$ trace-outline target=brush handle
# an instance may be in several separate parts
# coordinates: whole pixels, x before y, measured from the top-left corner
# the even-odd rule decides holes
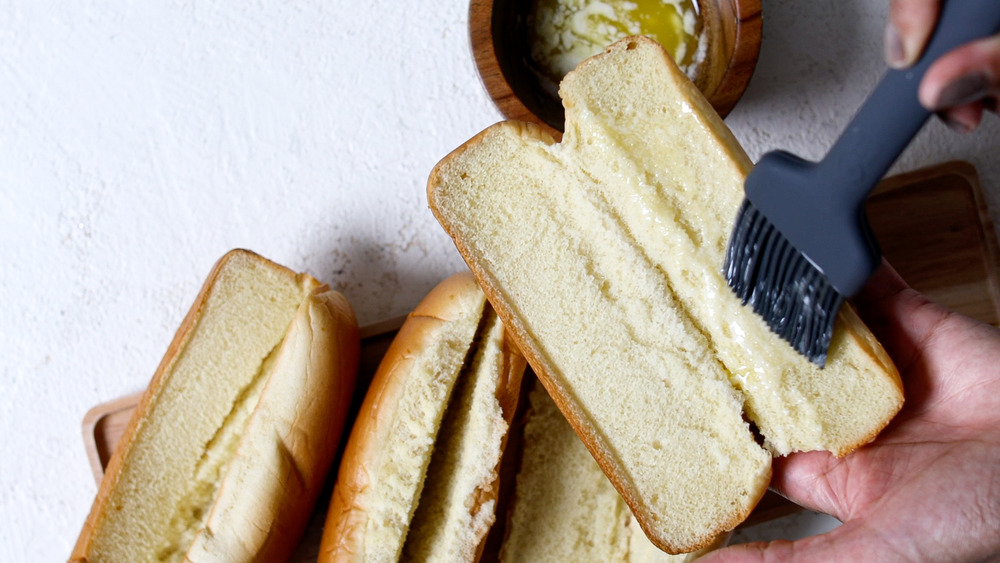
[[[775,259],[780,266],[809,264],[842,296],[849,297],[857,294],[880,263],[880,251],[867,219],[864,205],[868,196],[931,115],[919,102],[917,96],[918,87],[927,69],[944,54],[959,46],[979,38],[988,37],[1000,30],[1000,0],[950,0],[944,3],[936,29],[920,60],[911,68],[887,72],[823,160],[817,163],[810,162],[784,151],[773,151],[764,155],[745,180],[746,199],[794,248],[801,259],[795,260],[783,255]],[[769,250],[771,243],[761,239],[757,243]],[[747,226],[738,221],[734,233]],[[750,233],[749,238],[756,240],[757,234]]]
[[[939,58],[956,47],[977,39],[990,36],[1000,30],[1000,0],[951,0],[944,3],[934,34],[919,61],[910,68],[888,71],[868,98],[819,166],[825,174],[833,174],[841,180],[836,183],[850,189],[850,193],[835,194],[837,203],[856,207],[863,204],[866,198],[929,118],[931,113],[919,103],[917,96],[918,87],[928,68]]]

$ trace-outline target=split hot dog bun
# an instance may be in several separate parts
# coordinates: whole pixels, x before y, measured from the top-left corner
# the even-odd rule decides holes
[[[743,197],[743,180],[752,164],[724,123],[658,44],[644,38],[627,38],[578,66],[559,86],[566,112],[566,131],[560,144],[533,125],[506,121],[489,128],[446,157],[431,174],[427,191],[430,207],[469,265],[508,330],[559,407],[627,503],[650,539],[665,552],[688,552],[705,545],[746,518],[769,485],[772,456],[803,450],[827,450],[842,456],[872,439],[902,407],[902,388],[894,365],[849,305],[841,309],[825,369],[819,369],[770,332],[764,322],[734,296],[720,273],[730,230]],[[744,416],[760,430],[762,447]]]
[[[430,292],[405,321],[379,365],[354,424],[342,458],[320,545],[319,561],[473,561],[479,556],[495,515],[500,460],[517,401],[525,360],[507,339],[504,329],[471,274],[465,273],[449,277]]]
[[[246,250],[228,252],[216,265],[171,344],[116,449],[70,560],[75,561],[279,561],[288,558],[298,543],[334,457],[350,403],[358,367],[361,340],[354,314],[346,299],[306,274],[297,274]]]
[[[726,534],[708,549],[689,554],[669,555],[658,549],[648,540],[622,499],[544,389],[532,377],[524,382],[530,386],[523,433],[523,443],[499,561],[503,563],[537,562],[618,563],[686,563],[723,544]]]

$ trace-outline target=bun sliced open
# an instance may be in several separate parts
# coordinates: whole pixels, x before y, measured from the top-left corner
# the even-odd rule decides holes
[[[524,561],[563,561],[603,563],[682,563],[696,559],[704,552],[670,555],[658,549],[648,540],[622,499],[544,389],[533,378],[524,380],[530,387],[523,433],[523,445],[500,558],[501,563],[516,563]],[[716,543],[722,545],[724,535]]]
[[[503,328],[472,276],[467,273],[450,277],[433,289],[407,318],[378,367],[351,432],[338,473],[320,547],[320,561],[376,561],[417,560],[474,561],[480,553],[495,516],[499,466],[526,361],[510,343]]]
[[[215,266],[169,348],[116,449],[71,559],[75,561],[272,561],[287,558],[298,544],[335,454],[353,390],[360,351],[359,330],[347,299],[304,274],[297,274],[246,250],[228,252]]]
[[[821,448],[842,455],[872,439],[902,406],[902,388],[894,365],[850,307],[842,308],[825,370],[820,370],[769,331],[763,321],[735,298],[720,273],[730,229],[743,195],[742,184],[751,163],[721,119],[657,43],[641,37],[624,39],[572,71],[559,87],[566,111],[566,132],[560,144],[531,124],[504,122],[491,127],[446,157],[432,172],[427,190],[431,209],[451,237],[547,390],[627,503],[651,540],[665,552],[688,552],[703,546],[745,519],[769,485],[771,455]],[[760,429],[765,447],[758,446],[744,415]]]

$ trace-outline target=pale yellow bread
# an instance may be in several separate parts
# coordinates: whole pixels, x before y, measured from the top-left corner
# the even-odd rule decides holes
[[[319,561],[395,561],[401,558],[431,561],[474,561],[493,521],[499,464],[525,363],[519,352],[512,348],[500,324],[471,274],[450,276],[431,291],[405,321],[380,363],[353,427],[339,469],[321,541]]]
[[[305,274],[297,274],[246,250],[228,252],[215,266],[169,348],[116,449],[71,559],[75,561],[228,561],[281,560],[288,557],[298,544],[335,454],[353,390],[360,351],[360,338],[354,314],[346,299]]]
[[[761,319],[737,300],[720,274],[729,232],[742,198],[742,183],[751,163],[722,121],[656,42],[630,37],[580,65],[560,86],[568,120],[561,144],[530,124],[506,122],[491,127],[446,157],[432,172],[428,187],[429,203],[550,394],[627,503],[651,540],[667,552],[686,552],[703,546],[744,519],[768,487],[771,455],[820,448],[842,455],[872,439],[902,406],[902,388],[892,362],[849,306],[842,308],[825,370],[820,370],[771,333]],[[761,429],[766,450],[756,445],[743,411]]]
[[[680,563],[694,560],[704,552],[674,555],[664,553],[651,543],[640,528],[622,499],[541,385],[533,385],[529,393],[523,443],[512,503],[500,556],[501,563],[517,563],[523,561],[559,563],[569,561],[584,563]]]
[[[512,344],[497,316],[487,304],[480,333],[468,371],[461,376],[449,404],[440,430],[417,509],[411,522],[401,560],[445,563],[478,561],[496,516],[500,463],[519,395],[521,378],[527,365],[524,358]]]

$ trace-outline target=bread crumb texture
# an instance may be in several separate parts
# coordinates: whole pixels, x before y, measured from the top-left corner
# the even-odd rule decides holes
[[[487,306],[469,365],[457,382],[436,440],[430,464],[416,511],[410,524],[402,560],[453,562],[475,560],[477,549],[495,520],[495,493],[493,489],[503,442],[508,428],[497,394],[503,367],[502,349],[504,330],[495,313]]]
[[[705,545],[743,520],[767,489],[771,455],[820,448],[842,454],[872,438],[901,406],[902,396],[895,368],[848,307],[844,311],[824,371],[800,357],[732,294],[720,272],[729,232],[742,196],[742,180],[752,165],[720,118],[657,43],[641,38],[628,38],[582,64],[564,80],[559,90],[566,108],[566,131],[560,144],[529,124],[507,122],[491,127],[444,159],[430,176],[428,195],[432,210],[453,239],[541,378],[657,547],[683,553]],[[765,441],[763,450],[756,442],[744,415],[759,427]]]
[[[374,463],[369,465],[372,481],[369,487],[370,503],[364,541],[366,558],[376,561],[396,560],[400,555],[411,521],[419,500],[439,429],[450,397],[461,372],[478,327],[485,299],[480,299],[476,306],[463,311],[460,317],[449,321],[423,316],[411,317],[414,326],[432,323],[440,325],[439,335],[431,347],[407,353],[407,361],[396,365],[395,376],[398,380],[398,400],[390,401],[388,395],[384,395],[377,408],[379,415],[390,418],[381,445],[373,454]]]
[[[566,561],[604,563],[640,563],[661,562],[680,563],[695,559],[695,554],[668,555],[654,546],[639,527],[626,504],[543,388],[536,384],[531,390],[524,432],[524,442],[506,536],[500,558],[501,563],[529,561]]]

